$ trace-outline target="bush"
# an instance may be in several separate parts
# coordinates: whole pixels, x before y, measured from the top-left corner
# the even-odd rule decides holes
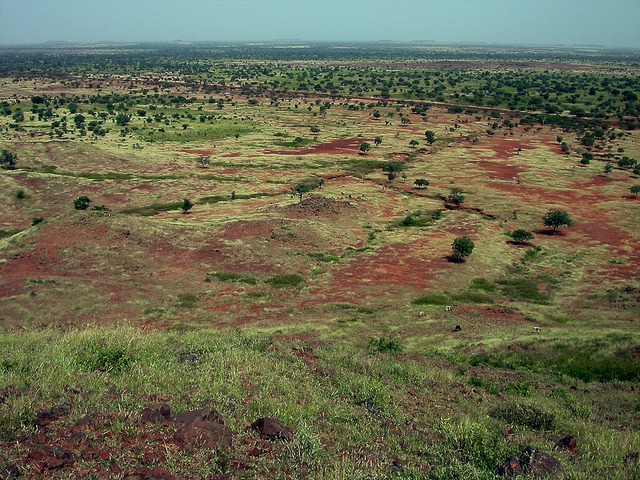
[[[416,305],[448,305],[451,303],[451,299],[447,296],[442,294],[428,294],[420,297],[413,301],[412,303]]]
[[[266,280],[265,283],[267,283],[274,287],[278,288],[289,287],[293,287],[297,286],[305,280],[302,277],[296,274],[283,274],[281,275],[276,275]]]
[[[496,408],[489,412],[490,416],[501,419],[511,424],[531,428],[535,430],[550,430],[554,428],[555,424],[555,415],[545,411],[533,405],[516,403],[513,403],[508,405]]]
[[[31,226],[33,226],[38,225],[38,224],[43,222],[44,220],[44,218],[42,217],[34,217],[32,220]]]
[[[389,353],[396,354],[402,352],[403,348],[399,341],[391,338],[385,337],[381,337],[379,338],[372,338],[369,343],[369,353],[373,354],[382,353]]]
[[[74,202],[74,206],[76,210],[86,210],[91,202],[91,200],[86,196],[82,196],[77,198]]]
[[[130,369],[132,359],[123,348],[112,346],[108,346],[101,344],[95,344],[87,349],[80,357],[78,363],[84,369],[90,371],[105,371],[111,373],[119,373]]]

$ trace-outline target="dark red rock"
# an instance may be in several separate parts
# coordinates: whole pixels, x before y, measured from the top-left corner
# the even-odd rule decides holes
[[[5,480],[10,480],[18,478],[20,476],[20,472],[19,468],[15,465],[12,464],[8,464],[0,467],[0,479]]]
[[[196,420],[203,420],[221,424],[224,425],[224,421],[220,415],[216,410],[209,408],[205,408],[203,409],[195,410],[191,411],[183,412],[179,414],[174,417],[173,421],[177,423],[182,423],[184,424],[192,422]]]
[[[293,433],[291,429],[283,425],[279,420],[271,418],[259,418],[251,424],[250,428],[257,431],[262,437],[271,440],[281,439],[285,441],[289,441],[293,439]]]
[[[186,448],[198,447],[201,448],[215,449],[223,447],[231,447],[232,443],[232,433],[230,429],[222,423],[208,421],[206,420],[199,419],[186,424],[174,434],[174,439],[177,443]]]
[[[519,460],[528,475],[534,478],[551,478],[555,480],[561,480],[564,476],[564,469],[558,460],[554,457],[544,452],[529,446],[524,451],[520,456]]]
[[[149,422],[152,423],[163,423],[169,420],[170,416],[170,407],[165,403],[161,403],[159,404],[155,404],[151,406],[144,409],[141,414],[140,421],[143,423]]]
[[[57,446],[47,447],[39,450],[28,453],[28,458],[36,461],[36,469],[41,473],[47,470],[59,469],[74,463],[73,455],[69,452]]]
[[[36,414],[35,425],[40,428],[44,428],[58,419],[57,416],[48,411],[41,411]]]
[[[575,453],[577,445],[577,439],[570,435],[568,435],[559,440],[555,445],[557,449],[561,450],[565,450],[571,453]]]
[[[501,467],[496,472],[499,477],[508,478],[513,478],[524,475],[524,470],[518,458],[514,457],[509,457]]]

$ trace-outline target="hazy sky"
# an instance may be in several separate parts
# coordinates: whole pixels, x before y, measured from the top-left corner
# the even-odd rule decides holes
[[[440,42],[481,42],[505,44],[538,44],[551,45],[596,44],[606,46],[640,48],[640,0],[0,0],[0,44],[35,43],[49,41],[93,42],[108,41],[257,41],[291,39],[307,40],[354,41],[392,40],[397,41],[430,40]]]

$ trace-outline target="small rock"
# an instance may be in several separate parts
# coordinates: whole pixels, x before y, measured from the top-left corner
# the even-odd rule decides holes
[[[29,458],[36,461],[36,468],[40,474],[47,470],[60,469],[75,462],[71,453],[57,446],[52,447],[46,447],[40,450],[34,451],[28,454]]]
[[[195,355],[191,353],[183,353],[179,355],[179,362],[184,363],[197,363],[199,358]]]
[[[508,478],[514,478],[520,476],[524,474],[524,470],[518,458],[514,457],[509,457],[501,467],[496,472],[499,477]]]
[[[0,467],[0,479],[7,480],[18,478],[20,475],[20,471],[16,465],[8,464]]]
[[[285,441],[289,441],[293,439],[293,433],[291,429],[283,425],[279,420],[271,418],[259,418],[251,424],[250,428],[255,430],[264,438],[270,440],[281,439]]]
[[[174,440],[184,447],[188,448],[195,447],[213,449],[232,446],[232,433],[230,429],[223,424],[200,419],[195,420],[195,421],[188,423],[178,430],[174,435]]]
[[[58,419],[58,417],[49,411],[41,411],[36,414],[35,425],[40,428],[43,428],[47,426]]]
[[[577,445],[577,439],[570,435],[568,435],[559,440],[555,445],[557,449],[561,450],[565,450],[570,453],[574,453]]]
[[[170,416],[170,407],[165,403],[159,403],[145,408],[142,412],[140,418],[141,423],[147,423],[145,422],[156,423],[163,423],[169,420]]]
[[[70,413],[72,406],[70,403],[62,403],[55,406],[50,409],[50,413],[59,418],[60,417],[67,415]]]

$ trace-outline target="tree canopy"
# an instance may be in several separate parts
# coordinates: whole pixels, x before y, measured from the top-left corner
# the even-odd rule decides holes
[[[453,258],[458,261],[462,261],[471,254],[475,246],[474,242],[467,236],[463,236],[455,239],[452,245]]]
[[[543,225],[547,227],[552,227],[554,234],[558,228],[564,226],[570,227],[574,224],[568,212],[562,211],[557,211],[551,210],[545,214],[543,218]]]
[[[0,167],[9,170],[14,169],[17,161],[17,155],[4,148],[0,154]]]

